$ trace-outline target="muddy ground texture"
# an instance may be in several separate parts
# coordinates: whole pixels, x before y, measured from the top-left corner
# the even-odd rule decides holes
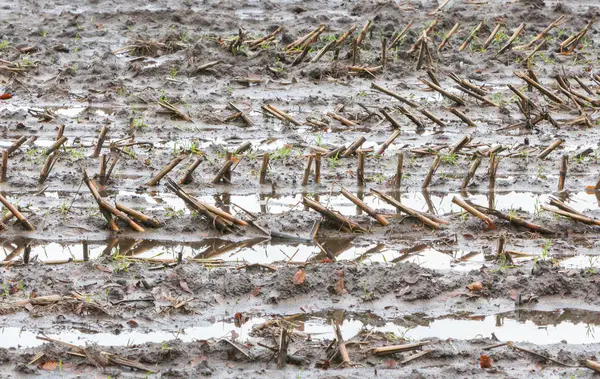
[[[300,377],[505,377],[592,378],[600,352],[593,328],[600,323],[597,221],[600,199],[596,186],[599,167],[600,84],[599,7],[592,1],[491,1],[487,2],[385,1],[112,1],[0,1],[0,149],[11,150],[1,194],[36,227],[31,232],[5,208],[1,237],[0,377]],[[224,233],[166,186],[168,177],[178,182],[195,159],[201,159],[191,182],[181,185],[186,193],[252,224]],[[84,168],[109,204],[120,203],[157,219],[161,225],[137,232],[121,221],[113,232],[81,177]],[[314,163],[306,184],[302,183],[308,157],[346,147],[363,136],[364,184],[358,185],[357,155],[322,157],[320,180],[315,180]],[[303,197],[318,201],[364,228],[365,233],[346,232],[302,203]],[[374,188],[441,222],[436,230],[373,195]],[[494,228],[450,201],[455,197],[503,212],[508,221],[490,215]],[[117,163],[105,184],[99,175],[101,158],[93,156],[102,128],[109,128],[99,154]],[[588,219],[588,224],[542,209],[554,197]],[[384,227],[340,193],[342,187],[361,199],[390,222]],[[493,105],[458,90],[451,73],[474,84]],[[234,152],[230,183],[211,183],[228,158]],[[550,95],[529,86],[514,73],[534,73]],[[527,96],[534,105],[521,111],[509,83]],[[182,161],[155,185],[148,182],[177,157]],[[287,47],[322,25],[321,33],[305,46]],[[437,81],[459,101],[431,90],[421,79]],[[321,50],[355,26],[350,36],[312,63]],[[515,217],[549,229],[544,233],[512,224]],[[419,344],[382,356],[377,347]],[[482,162],[465,189],[462,183],[475,159]],[[270,157],[265,183],[258,184],[264,154]],[[507,49],[499,53],[521,22],[527,25]],[[564,189],[558,188],[563,156],[568,156]],[[441,162],[424,190],[422,185],[436,158]],[[490,185],[491,156],[499,162],[494,185]],[[560,89],[557,77],[565,78],[577,96]],[[262,107],[270,104],[289,115],[276,117]],[[396,185],[399,152],[404,155],[400,186]],[[544,158],[538,156],[558,139],[563,142]],[[505,253],[496,260],[498,240],[506,240]],[[60,132],[67,140],[49,156]],[[471,138],[458,152],[451,149],[466,135]],[[398,137],[380,154],[376,154],[395,131]],[[559,47],[571,37],[578,37],[573,49]],[[443,48],[438,47],[458,22],[459,27]],[[471,119],[473,126],[454,115],[453,107]],[[53,162],[45,180],[39,180],[45,164]],[[501,27],[486,48],[484,44],[497,24]],[[419,39],[425,30],[430,59]],[[373,88],[375,84],[395,93],[396,98]],[[275,37],[262,43],[251,43],[272,33]],[[432,113],[444,126],[432,121],[423,111]],[[235,153],[247,141],[251,149]],[[10,149],[23,136],[25,143]],[[180,114],[165,109],[170,103]]]

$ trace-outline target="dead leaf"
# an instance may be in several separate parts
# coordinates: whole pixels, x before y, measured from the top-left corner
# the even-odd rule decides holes
[[[483,286],[481,282],[474,282],[468,285],[467,284],[467,288],[471,291],[479,291],[483,289]]]
[[[56,370],[58,366],[58,362],[54,361],[46,361],[40,365],[40,368],[47,371],[52,371]]]
[[[492,363],[493,361],[491,357],[487,355],[481,355],[480,358],[480,367],[483,368],[490,368],[492,367]]]
[[[134,321],[136,320],[131,319],[126,323],[132,328],[134,328],[139,326],[138,322]]]
[[[112,273],[113,271],[113,270],[105,266],[101,265],[96,265],[96,268],[101,271],[108,273]]]
[[[259,287],[255,287],[252,292],[252,296],[256,297],[261,294],[261,288]]]
[[[306,278],[306,273],[304,269],[299,269],[295,274],[293,280],[296,285],[300,285],[304,283]]]
[[[180,281],[179,284],[182,289],[186,292],[192,294],[194,293],[189,289],[189,288],[186,282],[184,281]]]

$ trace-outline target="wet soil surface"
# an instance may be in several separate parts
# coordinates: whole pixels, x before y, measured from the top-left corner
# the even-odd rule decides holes
[[[591,23],[600,13],[594,1],[451,1],[443,7],[435,1],[170,1],[0,1],[0,149],[10,151],[2,195],[36,227],[30,232],[4,207],[0,257],[0,377],[167,377],[396,378],[530,377],[583,378],[595,375],[586,365],[600,358],[596,327],[600,325],[599,194],[598,189],[600,123],[599,25]],[[146,213],[161,224],[139,233],[120,221],[113,232],[81,177],[86,169],[104,199]],[[200,161],[184,191],[198,200],[251,223],[226,234],[166,186],[168,177],[179,182],[196,159]],[[315,200],[366,229],[363,233],[347,232],[302,203],[304,198]],[[506,219],[492,216],[493,228],[452,201],[455,197],[502,212]],[[436,230],[375,195],[373,188],[441,223]],[[347,148],[363,136],[364,169],[361,176],[356,154],[324,156],[342,146]],[[109,128],[99,154],[116,165],[107,181],[100,174],[101,158],[93,156],[102,128]],[[342,194],[342,186],[390,222],[384,227]],[[556,198],[587,221],[587,225],[543,208]],[[463,93],[450,74],[469,81],[489,102]],[[545,96],[513,73],[534,73],[550,94]],[[212,182],[228,158],[233,152],[230,182]],[[312,170],[303,183],[306,164],[322,153],[319,181]],[[432,91],[422,80],[436,81],[464,104]],[[355,25],[353,33],[316,61],[317,54]],[[155,185],[148,182],[178,157],[182,161]],[[325,28],[306,46],[292,44],[321,25]],[[466,188],[461,185],[475,159],[482,161]],[[381,356],[378,347],[420,344]],[[264,154],[270,157],[265,183],[258,184]],[[499,52],[522,22],[527,26],[505,51]],[[425,189],[422,185],[436,158],[440,163]],[[516,217],[550,230],[513,225]],[[564,186],[559,189],[563,156],[568,156]],[[532,105],[519,100],[508,84],[527,95]],[[269,104],[289,115],[277,117],[263,107]],[[451,112],[455,107],[474,123],[470,126]],[[578,38],[574,49],[559,47],[572,36]],[[563,142],[543,158],[539,154],[559,139]],[[401,180],[397,186],[398,153],[403,153]],[[458,29],[442,49],[438,47],[458,22]],[[347,349],[349,362],[344,361],[337,326]],[[431,61],[419,40],[425,30]],[[498,164],[494,181],[490,179],[491,156]],[[471,139],[459,150],[451,149],[466,135]],[[283,333],[289,343],[285,354],[279,353]],[[499,240],[506,240],[505,253],[497,257]],[[67,139],[52,153],[60,132]],[[485,47],[486,41],[498,23],[501,28]],[[396,98],[375,89],[377,85],[392,91]],[[46,163],[51,167],[43,181],[39,178]],[[563,77],[572,94],[558,86]],[[272,32],[275,38],[253,44]],[[249,141],[249,150],[235,151]],[[472,39],[460,48],[481,22]],[[425,62],[416,70],[421,52]],[[171,104],[180,114],[164,109]]]

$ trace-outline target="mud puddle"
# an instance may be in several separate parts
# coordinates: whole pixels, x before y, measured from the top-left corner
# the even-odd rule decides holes
[[[379,319],[371,314],[358,314],[338,320],[338,316],[335,311],[326,315],[316,314],[304,314],[290,317],[294,330],[309,340],[333,340],[334,334],[332,326],[335,320],[340,324],[343,335],[349,339],[358,336],[362,331],[384,333],[392,338],[413,340],[438,339],[469,340],[494,336],[503,341],[526,342],[540,344],[550,344],[564,342],[571,344],[597,343],[600,335],[596,329],[600,326],[600,313],[591,311],[564,309],[559,309],[551,312],[543,311],[522,310],[485,316],[468,315],[464,316],[448,316],[432,319],[424,319],[416,315],[409,315],[402,319],[392,320]],[[273,318],[267,317],[255,317],[241,316],[242,321],[226,320],[214,322],[206,321],[198,323],[206,325],[170,330],[155,330],[155,327],[139,325],[135,329],[123,330],[113,333],[98,332],[90,329],[72,329],[59,333],[42,330],[31,330],[27,328],[8,327],[0,329],[0,348],[23,348],[40,346],[43,342],[35,338],[42,334],[65,342],[81,345],[92,343],[104,346],[128,346],[146,343],[161,343],[171,340],[177,339],[183,342],[190,342],[224,338],[244,342],[251,341],[259,331],[254,329]]]
[[[110,257],[114,259],[139,260],[157,263],[173,263],[181,260],[203,264],[222,264],[226,265],[290,263],[299,264],[319,262],[326,258],[322,250],[311,241],[293,242],[283,239],[271,239],[258,237],[239,241],[230,241],[217,238],[206,239],[198,242],[180,243],[142,239],[120,238],[101,242],[73,243],[43,242],[27,240],[3,240],[0,248],[3,252],[2,263],[39,262],[46,264],[65,264],[73,262],[83,262]],[[350,239],[322,239],[318,242],[336,257],[337,261],[370,264],[376,263],[383,264],[413,263],[425,268],[439,270],[469,271],[480,269],[483,265],[493,265],[482,251],[457,250],[421,244],[405,249],[392,248],[383,243],[363,245],[357,245]],[[531,254],[519,254],[513,257],[515,265],[542,259],[551,259],[554,264],[564,269],[585,269],[595,272],[600,263],[600,256],[582,254],[569,257],[543,257],[536,252]]]
[[[386,192],[408,207],[421,211],[442,215],[462,212],[461,208],[452,203],[453,196],[462,196],[479,205],[488,206],[490,202],[490,195],[496,210],[507,211],[518,210],[535,215],[540,213],[542,205],[547,204],[552,195],[530,192],[520,192],[516,191],[489,193],[462,193],[458,192],[444,193],[425,191],[411,191],[407,192]],[[198,196],[198,200],[219,206],[226,206],[238,205],[253,213],[272,214],[281,214],[295,209],[299,210],[305,208],[301,205],[303,196],[314,195],[316,199],[347,216],[360,215],[364,213],[350,201],[338,192],[328,192],[324,193],[301,193],[289,195],[265,194],[250,194],[238,195],[226,193],[212,195]],[[190,213],[184,201],[170,193],[154,192],[147,194],[139,194],[128,191],[120,191],[116,193],[117,198],[139,197],[150,204],[164,203],[176,211]],[[572,192],[566,203],[581,212],[599,209],[598,201],[594,195],[583,192]],[[359,191],[355,194],[366,204],[374,209],[396,213],[396,208],[383,201],[371,193]],[[150,210],[162,208],[158,206]]]

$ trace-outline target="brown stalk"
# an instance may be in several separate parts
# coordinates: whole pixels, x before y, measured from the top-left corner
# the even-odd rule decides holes
[[[28,140],[26,136],[21,136],[6,150],[8,153],[9,156]]]
[[[342,187],[341,188],[341,194],[345,197],[370,216],[379,222],[383,226],[389,225],[389,221],[383,216],[378,214],[371,208],[362,201],[357,197],[352,194]]]
[[[464,101],[460,98],[454,95],[440,87],[424,79],[420,79],[420,81],[427,85],[427,86],[443,95],[445,97],[451,100],[460,105],[464,105]]]
[[[477,169],[480,166],[481,162],[481,158],[476,158],[472,163],[470,167],[466,177],[465,177],[461,187],[464,191],[474,176]]]
[[[158,184],[162,178],[166,175],[172,170],[181,162],[187,157],[183,155],[180,155],[174,159],[163,169],[150,180],[147,184],[149,186],[154,186]]]
[[[246,41],[246,43],[250,49],[254,49],[261,45],[262,43],[267,42],[273,40],[276,36],[278,34],[284,30],[284,26],[279,26],[276,30],[271,33],[270,34],[255,40]]]
[[[490,35],[483,45],[483,49],[487,49],[489,46],[493,41],[496,35],[502,26],[502,23],[497,23],[492,31]]]
[[[119,210],[147,225],[157,228],[161,226],[160,222],[154,218],[148,216],[139,211],[130,208],[120,203],[115,203],[115,207]]]
[[[347,348],[343,338],[341,330],[339,324],[336,322],[334,322],[334,330],[338,346],[338,348],[340,355],[342,359],[342,364],[344,367],[348,367],[352,364],[350,360]]]
[[[217,61],[211,61],[197,67],[195,70],[197,72],[203,71],[222,63],[224,62],[220,60],[215,60]]]
[[[425,189],[426,188],[428,187],[432,179],[432,178],[440,164],[441,160],[441,156],[437,154],[432,165],[430,168],[428,173],[423,183],[421,188]]]
[[[358,47],[361,45],[365,38],[368,31],[372,24],[372,20],[368,20],[364,26],[356,40],[356,46]]]
[[[471,127],[475,127],[477,126],[472,120],[468,118],[468,116],[457,109],[453,107],[448,110],[459,118],[465,123]]]
[[[440,44],[437,49],[439,51],[447,44],[450,39],[456,32],[460,26],[460,22],[457,22],[449,32]]]
[[[379,85],[374,82],[371,82],[371,88],[375,89],[389,96],[393,97],[402,102],[412,107],[417,108],[418,106],[419,105],[401,96],[396,93],[389,90]]]
[[[268,168],[269,161],[270,155],[266,151],[263,155],[262,163],[260,172],[259,183],[260,184],[262,185],[266,183],[266,179]]]
[[[168,180],[167,187],[169,189],[188,204],[190,207],[208,219],[211,225],[216,229],[225,232],[231,232],[233,229],[233,225],[231,222],[227,221],[211,212],[205,207],[196,199],[188,194],[179,187],[176,183],[171,180]]]
[[[405,35],[414,22],[414,19],[412,19],[405,28],[400,31],[396,36],[389,46],[389,49],[393,49],[394,48],[399,44],[401,40]]]
[[[360,151],[357,155],[357,185],[360,187],[364,186],[364,170],[365,154],[361,152]]]
[[[306,168],[305,166],[304,174],[302,182],[302,186],[306,186],[308,183],[309,178],[312,170],[312,164],[314,157],[311,155],[309,155],[307,161]]]
[[[558,139],[540,153],[538,156],[539,159],[543,159],[547,157],[550,153],[563,143],[565,141],[562,139]]]
[[[179,182],[179,184],[188,184],[192,182],[193,180],[193,173],[203,160],[203,157],[196,157],[194,161],[186,170],[183,177],[182,178]]]
[[[355,127],[359,125],[355,122],[347,119],[340,115],[330,112],[328,112],[327,115],[333,119],[337,120],[338,121],[344,125],[350,127]]]
[[[353,25],[350,29],[340,36],[336,41],[335,47],[338,48],[340,48],[346,39],[356,30],[357,26],[355,25]]]
[[[423,108],[418,108],[419,112],[420,112],[427,117],[432,121],[442,127],[443,127],[447,126],[438,118],[427,110]]]
[[[499,107],[499,105],[491,100],[474,92],[469,89],[465,88],[461,86],[458,86],[454,88],[456,88],[470,96],[471,96],[480,101],[484,103],[495,107]]]
[[[511,215],[503,213],[494,209],[489,208],[478,205],[471,202],[467,201],[468,204],[472,206],[479,211],[498,218],[507,221],[511,224],[517,226],[523,227],[539,233],[546,234],[555,234],[555,232],[542,226],[537,225],[526,221],[515,215]]]
[[[270,113],[275,114],[281,117],[277,117],[279,118],[283,117],[282,118],[296,125],[301,125],[301,123],[297,121],[290,115],[285,112],[282,111],[271,104],[269,104],[262,108],[265,109],[266,106],[266,108]]]
[[[46,149],[45,153],[47,156],[51,154],[53,152],[58,149],[67,141],[67,137],[62,136],[59,140],[58,140],[54,142],[51,146]]]
[[[103,126],[99,134],[98,140],[94,150],[93,157],[94,158],[98,158],[100,155],[101,150],[107,134],[108,132],[108,126]]]
[[[178,109],[172,104],[166,100],[159,100],[158,105],[167,110],[172,114],[177,117],[188,122],[193,122],[193,120],[185,113]]]
[[[478,211],[478,210],[471,206],[463,200],[455,196],[454,196],[452,200],[452,202],[456,204],[474,216],[478,218],[487,223],[489,229],[495,229],[495,226],[492,220],[484,214]]]
[[[397,157],[397,161],[396,174],[393,180],[393,184],[397,189],[401,187],[401,185],[403,174],[403,164],[404,156],[403,152],[399,152]]]
[[[534,87],[543,94],[549,98],[553,101],[559,104],[563,104],[564,102],[550,91],[550,90],[544,87],[536,81],[531,78],[528,76],[520,72],[515,71],[514,73],[515,75],[523,80],[533,87]]]
[[[543,205],[540,207],[544,210],[552,212],[556,214],[570,218],[575,221],[590,225],[600,226],[600,220],[596,220],[588,217],[581,214],[568,212]]]
[[[227,180],[227,176],[231,171],[231,167],[234,163],[234,161],[230,159],[225,161],[225,163],[223,167],[218,171],[214,178],[211,182],[213,184],[217,184],[222,181],[230,183],[231,182]]]
[[[524,50],[529,48],[535,44],[539,40],[544,38],[546,34],[561,23],[565,16],[563,14],[551,23],[541,32],[532,40],[528,43],[524,45],[514,47],[514,50]]]
[[[399,129],[394,131],[390,137],[385,141],[376,153],[378,155],[382,155],[385,151],[401,133]]]
[[[321,166],[321,153],[317,153],[319,152],[315,153],[315,164],[314,183],[316,184],[320,184]]]
[[[561,163],[561,167],[559,172],[559,176],[558,191],[560,191],[564,190],[564,187],[567,173],[568,159],[568,155],[563,155]]]
[[[516,29],[508,40],[506,44],[499,50],[497,54],[501,54],[510,48],[510,47],[514,41],[520,34],[524,29],[525,27],[525,23],[521,23],[519,27]]]
[[[455,154],[459,152],[464,146],[471,142],[472,138],[472,136],[470,135],[466,135],[457,142],[455,146],[451,149],[449,153],[451,154]]]
[[[0,183],[5,183],[7,179],[8,159],[8,151],[3,151],[2,154],[2,164],[0,174]]]
[[[363,136],[361,136],[346,149],[341,155],[341,157],[348,157],[356,153],[356,151],[365,141],[366,143],[366,138]]]
[[[394,119],[388,111],[390,110],[387,108],[381,108],[380,111],[386,119],[391,123],[394,128],[399,130],[401,127],[401,126],[398,121]]]
[[[481,28],[483,26],[484,22],[482,21],[474,28],[463,43],[459,48],[459,51],[462,51],[467,48],[471,41],[475,36]]]
[[[418,128],[424,128],[424,126],[422,122],[407,109],[401,106],[397,106],[401,113],[411,120],[417,127]]]
[[[48,155],[41,172],[40,171],[40,176],[38,182],[41,184],[45,182],[50,172],[58,159],[56,153],[51,153],[53,154]]]
[[[35,229],[34,225],[28,221],[28,219],[15,207],[10,203],[8,201],[4,196],[0,194],[0,202],[15,216],[26,229],[30,231],[34,231]]]
[[[251,120],[246,114],[245,112],[244,112],[232,102],[228,102],[230,103],[228,105],[233,109],[239,113],[239,117],[249,126],[251,126],[254,124]]]
[[[316,201],[303,197],[303,204],[308,207],[316,211],[325,217],[338,226],[339,226],[342,231],[355,231],[366,232],[367,230],[362,227],[358,224],[348,219],[337,212],[332,211],[328,209],[320,203]]]
[[[431,343],[431,341],[421,341],[421,342],[405,344],[401,345],[394,345],[374,348],[371,352],[375,355],[386,355],[393,354],[410,351],[418,349],[422,347]]]

